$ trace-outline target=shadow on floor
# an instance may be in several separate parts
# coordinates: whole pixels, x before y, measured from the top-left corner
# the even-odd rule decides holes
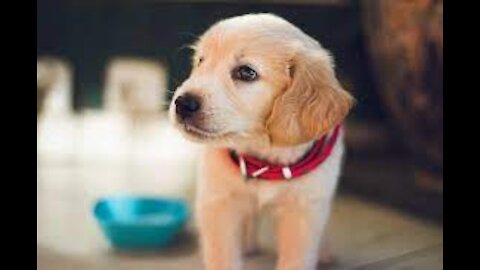
[[[170,246],[164,249],[160,250],[140,250],[130,251],[116,250],[112,249],[109,255],[114,256],[125,258],[131,258],[154,257],[167,257],[172,258],[177,257],[190,256],[197,252],[198,247],[197,238],[195,234],[186,231],[179,235],[175,242]]]

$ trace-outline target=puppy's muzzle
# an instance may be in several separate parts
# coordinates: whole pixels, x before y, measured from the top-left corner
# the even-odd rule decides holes
[[[174,102],[175,104],[175,108],[177,116],[182,120],[187,120],[185,119],[191,118],[200,110],[201,106],[201,101],[199,97],[191,94],[184,94],[184,95],[177,97]]]

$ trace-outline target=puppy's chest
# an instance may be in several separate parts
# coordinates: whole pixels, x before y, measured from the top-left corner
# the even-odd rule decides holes
[[[283,195],[290,194],[294,193],[294,191],[290,189],[287,183],[272,183],[260,182],[261,180],[250,180],[246,183],[251,192],[255,196],[257,203],[258,208],[261,209],[267,207],[271,205],[275,205]]]
[[[277,182],[271,182],[263,180],[254,179],[246,181],[246,184],[251,193],[255,196],[258,203],[258,208],[263,208],[276,205],[280,201],[285,198],[295,198],[299,200],[309,201],[313,201],[324,198],[328,198],[332,196],[335,189],[336,181],[337,180],[328,175],[322,175],[320,170],[298,179],[290,180],[284,180]]]

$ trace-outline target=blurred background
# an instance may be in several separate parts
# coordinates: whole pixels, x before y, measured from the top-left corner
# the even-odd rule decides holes
[[[342,0],[188,1],[135,0],[109,1],[72,0],[58,1],[37,0],[37,269],[200,269],[193,220],[189,223],[185,232],[172,247],[148,254],[118,253],[110,248],[92,216],[92,206],[100,197],[121,194],[182,198],[188,202],[193,200],[198,146],[183,139],[168,123],[166,110],[174,89],[189,75],[191,51],[185,48],[213,23],[223,18],[247,13],[270,12],[284,17],[321,42],[335,57],[338,76],[344,87],[357,98],[357,105],[347,121],[347,158],[331,223],[334,251],[338,255],[333,269],[443,269],[443,0],[368,0],[356,1]],[[267,252],[248,261],[249,269],[272,269],[274,261],[272,233],[266,227],[259,232],[261,245]]]

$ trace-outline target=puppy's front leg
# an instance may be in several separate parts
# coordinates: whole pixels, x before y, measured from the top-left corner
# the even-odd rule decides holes
[[[329,214],[330,203],[326,200],[319,201],[314,203],[301,202],[294,200],[289,200],[279,206],[277,220],[277,235],[278,255],[277,270],[312,270],[316,268],[318,257],[321,239]]]
[[[242,237],[243,235],[243,254],[249,256],[249,255],[253,255],[257,252],[256,239],[256,224],[255,215],[254,211],[251,211],[245,215],[244,219]]]
[[[243,216],[237,204],[229,199],[220,199],[197,206],[198,222],[204,263],[206,270],[238,270],[242,269],[242,239],[241,235],[243,222]]]

